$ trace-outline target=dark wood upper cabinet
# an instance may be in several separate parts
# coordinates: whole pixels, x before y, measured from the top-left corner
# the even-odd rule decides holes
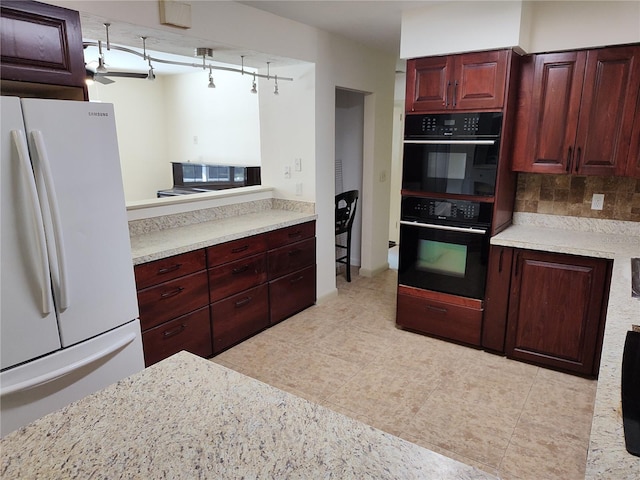
[[[60,98],[86,99],[85,70],[80,19],[78,12],[64,8],[37,2],[23,1],[3,0],[0,10],[0,41],[2,45],[1,57],[2,67],[1,74],[3,94]],[[48,88],[44,86],[54,86],[57,88]]]
[[[512,166],[515,171],[540,173],[594,175],[606,176],[626,174],[636,103],[640,86],[640,46],[625,46],[579,51],[534,55],[533,66],[523,63],[518,114],[515,139],[515,149]]]
[[[640,178],[640,95],[638,95],[635,112],[635,118],[632,130],[632,134],[626,170],[626,176]]]
[[[407,112],[437,112],[455,110],[473,111],[502,109],[504,100],[510,50],[497,50],[493,51],[413,59],[407,61],[407,85],[405,105]]]

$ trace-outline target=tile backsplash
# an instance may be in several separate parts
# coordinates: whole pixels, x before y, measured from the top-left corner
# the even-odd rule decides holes
[[[612,177],[578,176],[519,173],[514,211],[521,212],[630,221],[640,222],[640,180],[626,177]],[[594,193],[604,194],[604,205],[603,210],[591,210],[591,200]]]

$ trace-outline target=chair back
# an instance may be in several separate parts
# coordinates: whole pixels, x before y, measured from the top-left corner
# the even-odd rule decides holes
[[[343,233],[349,232],[352,226],[356,212],[359,190],[351,190],[339,194],[335,196],[335,234],[337,235]]]

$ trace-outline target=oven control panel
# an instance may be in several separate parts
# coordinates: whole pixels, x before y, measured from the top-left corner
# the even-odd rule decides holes
[[[460,225],[477,225],[488,226],[491,222],[491,204],[479,202],[461,200],[439,199],[416,197],[405,197],[402,199],[401,216],[402,220],[422,222],[435,222],[443,224]]]
[[[431,114],[417,114],[407,115],[405,119],[405,139],[434,138],[446,139],[451,137],[474,138],[498,138],[501,130],[502,114],[498,112],[480,112],[478,113],[453,113]]]

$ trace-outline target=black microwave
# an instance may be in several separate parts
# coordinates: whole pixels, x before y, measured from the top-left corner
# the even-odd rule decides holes
[[[502,112],[482,112],[480,113],[455,113],[420,115],[407,115],[405,121],[405,130],[403,150],[402,189],[409,192],[422,193],[454,194],[478,196],[494,196],[495,188],[502,122]]]

